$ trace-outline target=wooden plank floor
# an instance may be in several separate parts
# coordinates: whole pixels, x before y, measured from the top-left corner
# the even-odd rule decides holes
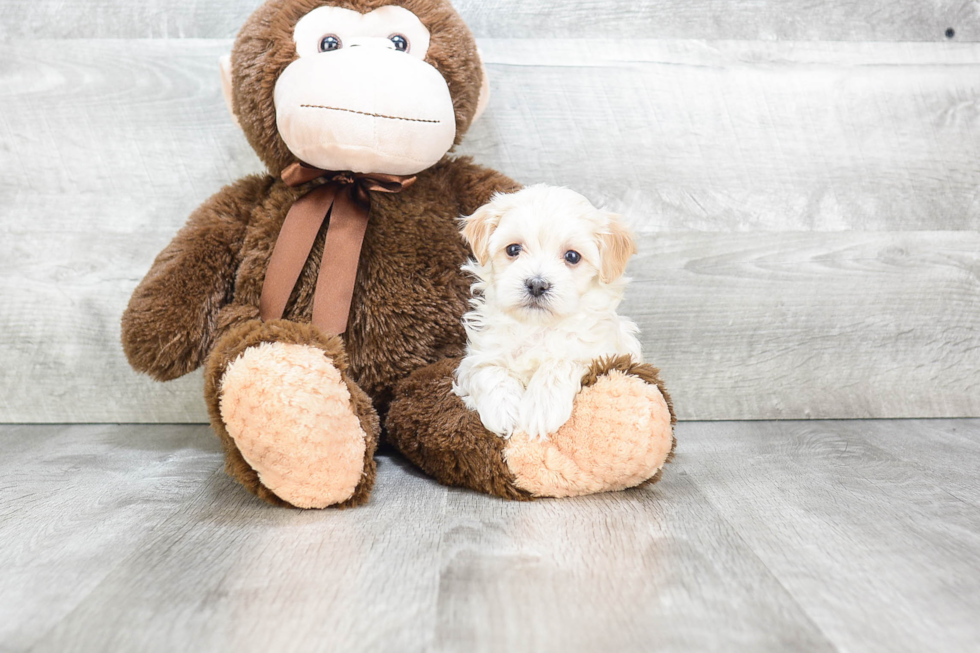
[[[246,495],[224,476],[217,442],[205,426],[1,426],[0,438],[0,651],[232,651],[701,651],[976,651],[980,646],[980,420],[681,423],[678,454],[662,483],[652,488],[571,500],[510,503],[436,485],[395,456],[381,456],[378,486],[368,507],[345,511],[302,512],[268,507]]]

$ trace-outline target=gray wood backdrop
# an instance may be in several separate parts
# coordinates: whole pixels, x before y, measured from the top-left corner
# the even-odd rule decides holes
[[[458,0],[457,5],[480,40],[495,91],[489,110],[461,150],[522,181],[565,184],[628,216],[641,236],[641,253],[631,265],[633,284],[622,310],[641,322],[647,358],[662,367],[683,419],[980,416],[980,1],[830,0],[651,0]],[[0,11],[0,422],[204,422],[200,374],[159,385],[130,371],[118,344],[119,318],[132,289],[193,208],[224,184],[262,167],[225,113],[216,62],[258,0],[3,0]]]

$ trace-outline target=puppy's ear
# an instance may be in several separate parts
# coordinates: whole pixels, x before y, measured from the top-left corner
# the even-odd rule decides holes
[[[601,280],[607,284],[624,275],[629,258],[636,253],[636,249],[633,234],[617,214],[609,214],[606,227],[599,235],[599,245],[601,264],[599,275]]]
[[[480,265],[485,266],[489,260],[489,239],[498,225],[503,214],[502,210],[493,200],[469,216],[460,219],[462,226],[461,233],[463,238],[470,246]]]

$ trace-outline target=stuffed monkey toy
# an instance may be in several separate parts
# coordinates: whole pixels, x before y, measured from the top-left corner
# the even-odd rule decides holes
[[[246,177],[220,190],[196,210],[136,288],[121,323],[124,350],[133,368],[164,382],[205,366],[205,396],[213,427],[224,446],[227,472],[248,491],[273,504],[305,508],[346,507],[367,502],[375,476],[374,455],[382,434],[411,461],[440,482],[512,499],[575,495],[628,488],[656,480],[673,447],[671,405],[654,368],[625,359],[597,361],[585,379],[570,421],[544,441],[516,434],[505,440],[489,432],[451,391],[453,375],[466,346],[461,317],[468,309],[471,281],[459,269],[471,254],[459,234],[457,218],[474,212],[495,194],[516,191],[520,186],[502,174],[449,154],[487,104],[488,84],[473,37],[448,0],[268,0],[245,23],[222,70],[230,109],[269,173]]]

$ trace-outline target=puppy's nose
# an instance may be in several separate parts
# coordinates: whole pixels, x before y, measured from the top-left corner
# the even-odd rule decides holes
[[[550,283],[547,281],[539,277],[534,277],[536,278],[527,279],[525,283],[526,287],[531,295],[534,297],[539,297],[546,293],[550,287]]]

